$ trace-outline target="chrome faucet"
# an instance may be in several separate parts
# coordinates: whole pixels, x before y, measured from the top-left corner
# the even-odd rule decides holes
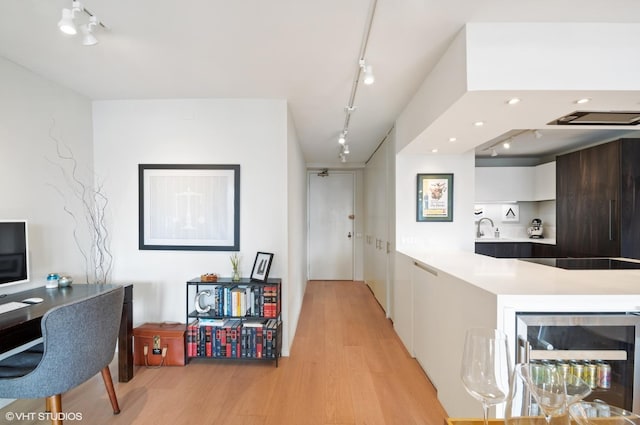
[[[480,230],[480,226],[483,220],[488,220],[490,223],[492,227],[494,227],[494,223],[493,222],[490,218],[486,217],[485,217],[478,219],[477,223],[476,238],[479,238],[483,236],[485,234]]]

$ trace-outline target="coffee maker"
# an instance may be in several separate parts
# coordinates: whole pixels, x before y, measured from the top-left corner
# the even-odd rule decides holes
[[[543,234],[542,223],[541,219],[538,218],[534,218],[531,223],[531,225],[527,230],[528,234],[530,238],[543,238]]]

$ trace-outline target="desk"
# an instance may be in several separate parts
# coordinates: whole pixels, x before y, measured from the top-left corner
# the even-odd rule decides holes
[[[48,289],[41,287],[11,294],[0,299],[1,304],[13,301],[20,301],[28,298],[37,297],[42,298],[43,302],[0,314],[0,353],[5,352],[41,337],[41,319],[47,311],[57,306],[80,300],[113,289],[117,285],[76,284],[66,288]],[[133,377],[132,332],[132,285],[125,285],[125,294],[122,317],[120,327],[118,343],[119,382],[127,382]]]

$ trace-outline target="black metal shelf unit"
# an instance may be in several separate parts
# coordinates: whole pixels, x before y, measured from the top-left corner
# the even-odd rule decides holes
[[[219,278],[214,282],[204,282],[199,277],[187,281],[187,292],[186,303],[187,321],[186,348],[188,361],[193,358],[202,358],[222,360],[249,361],[274,361],[277,368],[282,345],[281,296],[281,278],[269,278],[266,282],[256,281],[245,278],[235,281],[230,278]]]

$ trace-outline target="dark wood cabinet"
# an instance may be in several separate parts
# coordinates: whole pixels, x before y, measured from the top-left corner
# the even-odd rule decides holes
[[[621,148],[621,174],[620,183],[621,187],[620,212],[620,226],[621,230],[620,241],[621,256],[631,258],[640,259],[640,139],[626,139]]]
[[[532,256],[532,244],[528,242],[475,242],[475,253],[489,256],[497,258],[528,258]]]
[[[557,157],[557,197],[556,201],[557,239],[557,256],[588,257],[622,257],[640,258],[638,239],[640,224],[635,224],[640,218],[640,203],[637,199],[640,194],[640,150],[638,146],[640,139],[623,139]]]
[[[532,243],[532,253],[531,257],[536,258],[554,258],[558,256],[557,252],[556,245],[547,244],[541,243]]]

